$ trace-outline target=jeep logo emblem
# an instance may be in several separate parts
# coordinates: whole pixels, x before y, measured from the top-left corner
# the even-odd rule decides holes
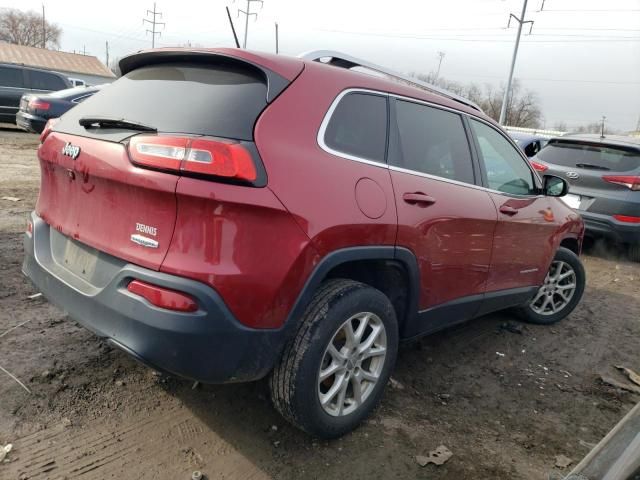
[[[62,149],[61,154],[70,157],[74,160],[79,156],[80,151],[80,147],[72,145],[70,142],[67,142]]]
[[[579,174],[578,173],[573,171],[570,171],[566,173],[567,178],[572,179],[574,180],[579,178]]]

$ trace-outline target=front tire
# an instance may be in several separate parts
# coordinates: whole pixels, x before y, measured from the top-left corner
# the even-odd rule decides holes
[[[575,308],[581,299],[584,292],[586,277],[584,268],[578,256],[567,248],[560,247],[556,253],[544,282],[532,300],[520,308],[520,313],[524,320],[531,323],[548,325],[556,323],[568,316]]]
[[[297,334],[286,347],[282,358],[272,373],[270,380],[271,397],[275,408],[291,423],[314,436],[322,438],[336,438],[354,429],[369,416],[380,400],[396,360],[398,345],[398,327],[394,309],[390,301],[382,292],[365,284],[350,280],[336,279],[325,282],[316,293],[303,318]]]

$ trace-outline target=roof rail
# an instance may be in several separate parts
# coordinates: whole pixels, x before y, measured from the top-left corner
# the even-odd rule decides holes
[[[387,68],[337,51],[325,50],[317,50],[300,54],[299,58],[310,61],[315,61],[343,68],[350,69],[356,67],[360,67],[383,74],[390,77],[401,80],[417,87],[446,97],[482,112],[482,109],[475,103],[465,98],[447,90],[394,71]],[[321,62],[322,58],[329,58],[329,62]]]

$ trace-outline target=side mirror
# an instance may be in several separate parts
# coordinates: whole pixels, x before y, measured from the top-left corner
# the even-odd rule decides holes
[[[564,196],[568,193],[569,187],[568,183],[563,179],[559,177],[551,175],[545,175],[543,178],[543,191],[544,195],[554,197],[560,197]]]

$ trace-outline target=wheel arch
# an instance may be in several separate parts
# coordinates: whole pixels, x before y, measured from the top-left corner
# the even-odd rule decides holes
[[[387,295],[394,306],[398,318],[400,338],[406,325],[415,320],[418,310],[418,301],[420,289],[420,278],[417,260],[413,252],[405,248],[392,246],[359,246],[337,250],[323,257],[310,275],[304,285],[287,317],[285,325],[293,330],[302,317],[314,294],[323,281],[332,278],[346,278],[362,282],[380,290]]]

